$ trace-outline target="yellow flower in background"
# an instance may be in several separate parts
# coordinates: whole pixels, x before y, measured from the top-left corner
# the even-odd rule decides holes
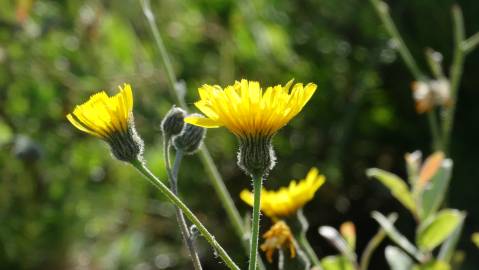
[[[266,257],[268,262],[272,263],[273,259],[272,257],[275,250],[279,250],[283,248],[288,248],[290,252],[291,258],[294,258],[296,254],[295,243],[293,235],[290,228],[285,222],[280,220],[275,223],[263,236],[265,240],[263,244],[259,247],[266,253]]]
[[[131,161],[141,155],[143,148],[143,143],[135,131],[132,111],[133,107],[133,98],[131,86],[124,83],[123,87],[119,86],[120,92],[115,95],[110,97],[103,91],[92,95],[88,101],[80,105],[77,105],[73,111],[66,116],[70,123],[78,129],[82,131],[102,139],[110,144],[113,154],[119,159],[125,161]]]
[[[217,85],[204,85],[198,89],[201,99],[194,104],[207,118],[197,117],[193,116],[185,118],[185,122],[195,125],[207,128],[215,128],[224,126],[237,136],[241,138],[254,137],[271,137],[281,128],[287,124],[290,120],[298,114],[313,95],[317,87],[315,83],[310,83],[305,86],[300,82],[292,86],[293,80],[289,81],[285,86],[278,85],[273,87],[268,87],[264,92],[258,82],[243,79],[240,82],[236,81],[233,85],[223,88]]]
[[[325,181],[325,177],[319,174],[318,168],[311,168],[306,177],[298,182],[294,180],[291,181],[288,187],[283,187],[276,191],[270,191],[263,189],[261,193],[261,210],[264,214],[273,219],[280,217],[288,216],[293,214],[304,206],[308,202],[313,199],[315,192],[322,186]],[[240,194],[240,198],[249,205],[253,206],[253,194],[248,190],[243,190]]]

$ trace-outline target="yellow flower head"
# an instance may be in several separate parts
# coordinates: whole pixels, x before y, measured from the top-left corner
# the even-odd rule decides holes
[[[119,87],[120,93],[110,97],[103,91],[96,94],[92,95],[88,101],[75,107],[74,111],[66,116],[70,123],[78,129],[82,131],[102,139],[109,143],[112,149],[113,154],[119,159],[125,161],[130,161],[140,155],[143,149],[143,142],[138,136],[134,127],[133,116],[132,112],[133,106],[133,99],[131,85],[125,84]]]
[[[295,242],[290,228],[285,222],[280,220],[275,223],[263,236],[265,240],[263,244],[259,247],[266,253],[266,255],[268,262],[272,263],[273,259],[272,258],[273,254],[276,249],[289,248],[291,258],[294,258],[296,254],[295,246],[294,242]]]
[[[301,83],[295,84],[290,91],[293,81],[289,81],[285,86],[278,85],[273,87],[268,87],[264,92],[258,82],[243,79],[240,82],[236,81],[233,85],[223,88],[217,85],[204,85],[198,89],[200,97],[200,100],[195,103],[196,107],[208,118],[196,117],[193,116],[185,118],[185,122],[207,128],[215,128],[224,126],[237,136],[241,138],[250,137],[271,137],[281,128],[286,125],[289,121],[299,113],[312,96],[317,87],[315,83],[310,83],[305,86]]]
[[[275,166],[275,158],[271,143],[273,135],[299,113],[315,92],[317,86],[311,82],[305,86],[301,83],[293,84],[292,79],[284,86],[279,85],[272,87],[268,87],[263,92],[259,82],[244,80],[237,81],[232,85],[223,88],[217,85],[204,85],[198,89],[201,99],[194,104],[206,117],[191,116],[184,118],[187,123],[207,128],[215,128],[224,126],[237,136],[240,141],[240,149],[238,157],[238,165],[247,173],[254,177],[264,175]]]
[[[311,168],[306,177],[306,178],[298,182],[294,180],[291,181],[288,187],[283,187],[276,191],[270,191],[263,189],[261,193],[261,210],[264,214],[273,219],[280,217],[290,216],[300,209],[313,198],[315,193],[322,185],[325,181],[325,177],[319,174],[318,168]],[[253,205],[254,199],[253,194],[247,190],[243,190],[240,194],[241,199],[251,206]]]

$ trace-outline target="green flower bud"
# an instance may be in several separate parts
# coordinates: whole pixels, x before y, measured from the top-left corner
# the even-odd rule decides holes
[[[206,129],[205,128],[185,123],[185,124],[181,133],[173,138],[173,145],[178,151],[182,151],[186,154],[192,154],[198,150],[202,143],[206,133]],[[197,116],[197,113],[192,115]]]
[[[244,170],[248,174],[253,177],[262,176],[267,174],[274,166],[276,162],[276,157],[271,143],[272,139],[271,137],[246,137],[244,138],[240,138],[240,144],[238,156],[238,166]]]
[[[173,106],[168,112],[162,121],[161,126],[162,131],[164,136],[169,139],[170,138],[181,133],[182,130],[184,125],[184,119],[186,114],[184,110],[175,106]]]

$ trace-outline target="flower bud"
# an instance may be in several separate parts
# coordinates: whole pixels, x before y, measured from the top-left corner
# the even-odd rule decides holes
[[[137,160],[143,161],[144,143],[143,141],[136,131],[134,123],[133,116],[131,115],[128,121],[128,127],[126,132],[115,132],[110,134],[106,140],[110,146],[113,156],[119,160],[127,162],[131,162]]]
[[[183,151],[186,154],[192,154],[199,149],[203,140],[205,136],[206,130],[205,128],[185,123],[182,132],[178,135],[174,137],[173,142],[174,147],[179,151]]]
[[[268,173],[274,166],[276,161],[276,157],[272,146],[270,137],[247,137],[245,138],[240,138],[240,144],[238,156],[238,166],[244,170],[248,174],[253,177],[262,176]]]
[[[173,106],[168,112],[162,121],[161,126],[162,131],[164,136],[169,139],[170,138],[181,133],[182,130],[184,125],[184,119],[186,114],[184,110],[175,106]]]

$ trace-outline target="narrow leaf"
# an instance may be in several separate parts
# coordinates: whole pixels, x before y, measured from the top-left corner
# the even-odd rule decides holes
[[[444,153],[439,151],[433,154],[427,158],[425,162],[420,171],[418,181],[419,189],[421,189],[426,186],[426,185],[438,171],[439,170],[444,159]]]
[[[466,216],[466,212],[461,212],[461,218],[459,224],[454,231],[442,245],[439,253],[436,259],[446,262],[450,262],[456,248],[457,244],[462,232],[462,230]]]
[[[410,270],[413,263],[413,260],[405,253],[400,249],[394,246],[387,246],[385,250],[385,256],[388,263],[391,269],[392,270]]]
[[[375,210],[372,214],[372,216],[380,225],[384,230],[390,239],[396,243],[400,247],[421,262],[424,256],[405,236],[403,236],[394,226],[385,216]]]
[[[414,200],[410,192],[406,183],[401,178],[394,174],[380,169],[372,168],[367,170],[366,174],[370,177],[373,177],[377,179],[387,187],[391,191],[392,195],[414,214],[416,212],[416,208]]]
[[[319,229],[319,234],[325,238],[343,255],[352,262],[356,261],[356,255],[347,242],[340,234],[336,229],[330,226],[321,226]]]
[[[424,222],[419,228],[417,235],[417,245],[421,250],[430,251],[439,245],[448,238],[451,234],[458,226],[462,220],[463,216],[459,210],[447,209],[439,212],[436,216],[429,219]]]
[[[441,167],[437,173],[433,177],[426,186],[423,191],[421,197],[421,209],[420,214],[421,220],[425,220],[432,215],[438,210],[442,203],[450,181],[453,165],[452,160],[446,159],[442,162]]]

